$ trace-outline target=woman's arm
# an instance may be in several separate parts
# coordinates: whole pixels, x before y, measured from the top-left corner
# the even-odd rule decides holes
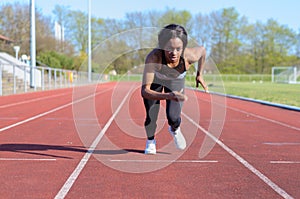
[[[200,83],[203,88],[206,91],[204,92],[208,92],[208,88],[203,78],[203,73],[205,62],[206,56],[206,52],[205,48],[201,46],[202,47],[187,48],[187,54],[188,62],[191,64],[195,62],[198,62],[198,64],[196,78],[196,86],[198,89]]]
[[[153,83],[154,79],[155,71],[160,65],[160,60],[157,54],[156,54],[152,51],[147,57],[146,59],[145,66],[143,74],[143,78],[141,92],[142,97],[147,99],[156,100],[166,100],[164,99],[179,101],[183,101],[187,100],[187,98],[184,94],[175,91],[170,93],[162,93],[151,90],[151,84]]]

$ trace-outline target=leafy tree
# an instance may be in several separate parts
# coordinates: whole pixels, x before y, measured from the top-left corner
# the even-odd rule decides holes
[[[66,32],[67,37],[71,39],[72,40],[74,45],[78,47],[77,48],[78,51],[87,52],[88,36],[88,31],[87,33],[88,27],[88,19],[86,14],[80,11],[70,11],[68,14],[68,20]]]
[[[247,43],[249,45],[247,48],[251,55],[253,64],[251,68],[253,73],[270,73],[271,67],[277,65],[284,65],[288,64],[287,59],[290,60],[296,59],[290,57],[291,50],[291,46],[295,46],[296,42],[296,34],[291,30],[284,26],[280,25],[274,20],[269,19],[266,24],[259,22],[256,23],[247,27],[247,31],[245,31],[245,35],[246,41],[243,43]]]
[[[299,29],[297,34],[296,37],[296,41],[297,39],[295,51],[297,57],[300,58],[300,29]]]
[[[63,54],[59,53],[55,51],[49,51],[47,52],[43,52],[38,55],[40,56],[37,56],[37,60],[42,63],[49,67],[55,68],[68,69],[73,70],[74,68],[74,60],[71,58]]]
[[[212,45],[212,37],[213,31],[211,18],[207,15],[204,15],[200,13],[196,15],[195,15],[193,19],[192,20],[192,25],[193,29],[192,30],[191,35],[196,41],[199,45],[201,45],[205,46],[208,52],[210,52]]]
[[[8,4],[3,5],[0,10],[0,34],[4,35],[8,37],[14,41],[14,45],[18,45],[21,47],[20,50],[19,54],[29,54],[29,30],[30,26],[29,19],[29,6],[25,4],[16,3],[12,4],[6,3]],[[12,47],[9,49],[7,49],[8,52],[13,53],[13,49]]]
[[[191,25],[192,16],[190,12],[185,10],[179,11],[174,10],[176,9],[167,9],[163,14],[158,21],[158,25],[159,27],[163,27],[168,24],[173,23],[179,24],[185,27],[186,28],[188,32],[190,32],[192,28]]]
[[[60,46],[56,49],[60,52],[64,52],[65,50],[65,44],[64,39],[65,39],[63,35],[65,34],[64,31],[65,25],[66,27],[68,20],[67,22],[67,18],[69,11],[69,7],[62,6],[58,5],[56,5],[53,11],[54,16],[55,14],[55,19],[56,23],[57,23],[61,26],[60,33],[62,37],[60,41],[57,41],[59,45],[57,46]]]
[[[231,72],[229,68],[235,65],[235,60],[240,56],[239,54],[242,43],[240,39],[241,35],[241,28],[245,22],[243,18],[242,19],[234,8],[228,8],[217,12],[213,12],[211,15],[213,31],[212,32],[212,46],[211,53],[216,62],[220,69],[224,72]],[[236,65],[233,69],[237,67]]]

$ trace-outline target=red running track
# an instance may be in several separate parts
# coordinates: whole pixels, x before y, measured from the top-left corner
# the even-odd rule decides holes
[[[1,180],[0,198],[300,198],[300,112],[267,106],[257,103],[218,96],[190,90],[185,91],[190,98],[183,106],[182,129],[189,145],[185,151],[178,151],[167,131],[163,102],[158,122],[157,144],[158,150],[157,155],[149,156],[143,154],[145,143],[145,133],[143,129],[143,123],[145,115],[138,84],[122,82],[122,83],[109,83],[49,91],[0,97],[0,164]]]

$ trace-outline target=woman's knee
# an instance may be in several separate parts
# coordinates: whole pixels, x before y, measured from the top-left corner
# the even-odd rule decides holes
[[[175,128],[175,129],[179,127],[181,123],[181,117],[175,117],[169,116],[168,119],[168,123],[171,127]]]

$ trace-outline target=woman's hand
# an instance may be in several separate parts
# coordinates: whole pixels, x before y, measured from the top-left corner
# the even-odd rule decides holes
[[[169,93],[170,97],[169,99],[171,100],[178,101],[186,101],[188,98],[186,95],[181,92],[175,91]]]
[[[199,86],[199,82],[207,94],[209,92],[208,89],[208,88],[202,76],[202,75],[197,74],[196,79],[196,88],[200,87]]]

